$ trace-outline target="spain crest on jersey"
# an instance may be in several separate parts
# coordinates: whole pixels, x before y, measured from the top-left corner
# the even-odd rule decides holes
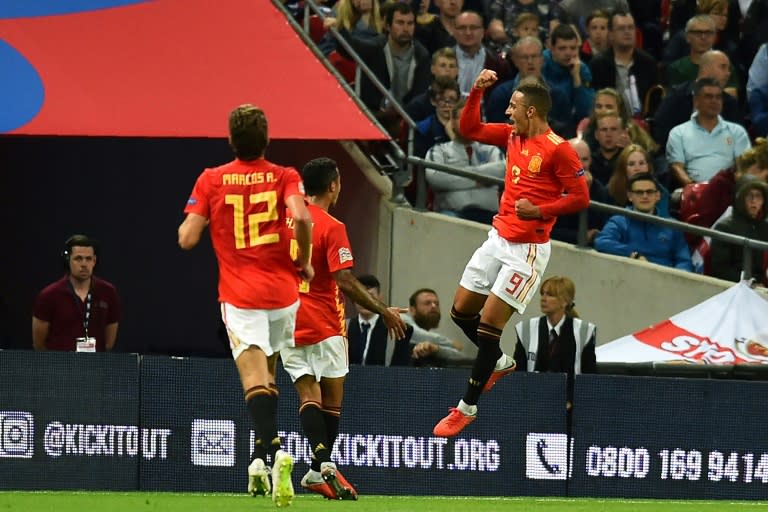
[[[535,155],[530,159],[528,167],[528,171],[534,174],[539,174],[540,170],[542,159],[539,155]]]

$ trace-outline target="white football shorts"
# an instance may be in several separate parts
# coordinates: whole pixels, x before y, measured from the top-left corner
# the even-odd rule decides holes
[[[460,286],[470,291],[485,295],[491,292],[522,314],[536,293],[551,254],[551,244],[548,242],[541,244],[509,242],[501,237],[493,227],[489,232],[487,240],[475,252],[467,264],[460,281]]]
[[[284,348],[280,354],[283,366],[286,371],[294,382],[304,375],[313,375],[318,382],[323,378],[338,378],[347,375],[348,371],[347,340],[342,336],[332,336],[320,342],[311,345],[297,346]]]
[[[227,303],[221,303],[221,311],[222,319],[226,327],[232,353],[235,360],[251,345],[260,348],[267,357],[295,344],[294,335],[296,316],[299,305],[299,300],[289,306],[282,308],[269,310],[257,309],[242,309]]]

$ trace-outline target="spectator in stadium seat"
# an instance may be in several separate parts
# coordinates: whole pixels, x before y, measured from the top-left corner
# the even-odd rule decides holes
[[[628,183],[632,176],[647,173],[654,174],[653,164],[649,154],[642,146],[635,144],[630,144],[619,153],[611,176],[606,187],[613,203],[618,206],[626,206],[628,202]],[[669,211],[670,195],[667,189],[659,183],[660,200],[656,206],[657,211],[660,216],[669,217]]]
[[[672,87],[695,79],[698,75],[698,70],[702,56],[712,49],[716,34],[716,28],[714,20],[709,15],[696,15],[686,25],[686,37],[690,45],[690,51],[688,55],[673,62],[666,69],[666,85]],[[732,68],[728,80],[724,87],[724,92],[738,99],[739,80],[737,74]]]
[[[337,203],[341,190],[341,178],[336,161],[320,157],[307,162],[302,171],[302,178],[313,223],[311,258],[315,276],[311,283],[303,281],[299,286],[301,300],[296,321],[295,346],[285,347],[280,354],[283,366],[293,382],[300,401],[299,416],[303,431],[309,442],[312,454],[311,467],[301,481],[302,487],[331,499],[357,499],[357,493],[331,460],[331,453],[337,436],[346,376],[348,372],[347,342],[344,327],[338,320],[344,317],[343,299],[341,294],[370,311],[376,312],[392,338],[401,339],[406,336],[406,326],[399,316],[399,310],[391,308],[370,294],[351,272],[354,261],[345,225],[327,212]]]
[[[577,137],[583,138],[594,152],[600,146],[595,136],[595,132],[597,117],[603,112],[611,111],[618,112],[621,117],[624,126],[628,127],[626,133],[619,136],[617,146],[622,149],[631,143],[640,145],[651,154],[654,166],[660,174],[666,171],[666,160],[663,150],[655,141],[637,118],[631,117],[627,114],[628,110],[624,105],[624,98],[614,89],[609,87],[600,89],[596,92],[594,105],[589,118],[581,121],[577,129]]]
[[[281,448],[276,419],[278,393],[275,377],[277,358],[280,350],[294,344],[294,325],[299,302],[298,277],[311,280],[314,275],[310,257],[312,218],[305,204],[300,178],[295,169],[277,166],[263,159],[269,141],[267,119],[262,110],[248,103],[235,108],[229,115],[229,141],[237,159],[225,165],[205,170],[198,178],[185,208],[186,217],[178,229],[178,245],[186,251],[198,245],[208,224],[219,267],[219,298],[222,318],[226,325],[233,357],[239,372],[245,399],[256,431],[256,446],[249,469],[249,493],[267,495],[271,488],[265,463],[268,454],[272,461],[272,498],[278,507],[290,505],[294,496],[291,472],[293,465],[292,456]],[[286,231],[286,208],[291,213],[298,249],[294,259],[290,255]],[[246,237],[242,230],[251,214],[266,217],[259,225],[259,237]],[[252,176],[265,176],[268,172],[274,180],[243,179]],[[260,195],[271,199],[257,200]]]
[[[747,84],[747,95],[751,117],[751,130],[754,135],[762,137],[768,137],[768,44],[763,44],[758,51],[749,69],[749,78]]]
[[[339,30],[343,28],[351,34],[358,38],[368,40],[372,42],[381,37],[383,26],[383,21],[381,15],[381,8],[379,0],[340,0],[333,6],[331,15],[324,19],[324,28],[328,29],[334,27]],[[325,56],[338,49],[336,39],[330,32],[326,33],[318,46]]]
[[[567,374],[567,410],[572,409],[573,395],[574,375],[596,372],[596,326],[592,323],[580,319],[575,307],[575,286],[572,280],[563,276],[551,276],[543,281],[540,290],[540,305],[542,316],[519,322],[515,326],[517,341],[515,349],[516,372],[551,372]]]
[[[609,110],[597,115],[595,136],[598,143],[598,148],[592,152],[592,163],[591,170],[593,177],[606,187],[613,172],[615,163],[622,148],[620,144],[629,140],[627,127],[623,122],[621,115],[616,111]]]
[[[544,51],[544,63],[542,74],[551,89],[560,89],[569,101],[569,108],[564,112],[552,112],[552,117],[564,122],[559,132],[562,137],[570,138],[575,136],[578,122],[589,115],[594,101],[594,91],[591,87],[592,74],[588,66],[579,59],[580,36],[574,27],[568,24],[559,24],[552,32],[550,36],[550,48]]]
[[[646,261],[682,270],[693,271],[690,251],[682,232],[667,227],[629,218],[623,215],[615,215],[610,217],[601,231],[596,235],[594,246],[600,252]],[[628,209],[651,215],[657,215],[656,206],[660,200],[660,194],[657,182],[650,173],[634,175],[629,181],[629,200],[632,205]]]
[[[476,12],[466,11],[456,17],[455,30],[457,44],[454,48],[458,59],[459,74],[458,80],[462,95],[467,96],[471,90],[475,78],[482,69],[490,69],[496,72],[500,80],[506,80],[511,78],[511,72],[510,65],[495,52],[486,47],[483,43],[484,35],[484,26],[482,16]],[[492,88],[485,92],[487,98]]]
[[[455,80],[445,77],[435,79],[430,89],[431,97],[434,113],[423,119],[416,120],[416,126],[414,136],[414,151],[415,156],[422,158],[433,145],[449,141],[448,129],[451,122],[451,113],[461,97],[458,84]]]
[[[489,8],[491,19],[488,25],[488,36],[495,48],[502,49],[505,45],[514,43],[516,36],[514,32],[515,23],[520,14],[525,12],[535,14],[539,19],[539,38],[545,41],[555,24],[568,18],[567,14],[560,6],[558,1],[548,0],[493,0]]]
[[[751,145],[747,132],[741,125],[724,120],[720,115],[723,103],[723,94],[721,86],[716,80],[709,78],[701,78],[695,83],[693,91],[695,111],[690,120],[673,128],[669,135],[666,148],[667,157],[673,177],[681,187],[693,182],[705,182],[712,178],[718,171],[734,164],[736,157],[748,149]]]
[[[400,105],[406,105],[412,97],[427,89],[431,82],[430,55],[420,43],[414,40],[415,15],[410,3],[393,3],[386,11],[385,22],[386,38],[380,38],[373,42],[356,37],[344,28],[339,29],[340,34],[345,38]],[[397,134],[399,130],[399,118],[394,108],[364,74],[361,78],[360,93],[361,100],[376,116],[391,134]],[[342,48],[338,48],[341,54],[348,57]]]
[[[651,129],[654,140],[664,148],[668,139],[669,133],[674,127],[689,120],[694,111],[693,96],[694,80],[670,88],[654,114]],[[726,54],[720,51],[712,50],[702,55],[696,79],[709,78],[715,79],[721,87],[725,87],[730,77],[731,64]],[[727,94],[723,96],[722,117],[727,121],[738,123],[744,123],[744,114],[735,97]]]
[[[585,141],[574,137],[568,141],[576,152],[582,164],[589,187],[590,201],[610,204],[610,198],[605,187],[598,181],[594,179],[590,171],[592,159],[591,152]],[[551,235],[553,239],[573,244],[578,243],[579,218],[581,213],[572,214],[559,216],[552,230]],[[593,244],[594,238],[604,224],[606,217],[603,213],[590,208],[587,212],[587,241],[589,245]]]
[[[702,192],[698,204],[698,218],[696,224],[707,227],[713,226],[733,202],[736,195],[737,184],[745,176],[750,175],[764,182],[768,182],[768,141],[763,138],[757,138],[754,145],[737,157],[735,165],[720,171],[712,178]]]
[[[454,175],[427,167],[426,178],[434,193],[434,211],[448,215],[489,224],[498,211],[499,199],[499,185],[479,182],[473,179]],[[436,144],[428,150],[426,160],[504,179],[506,164],[503,153],[498,147],[471,141],[463,137],[459,131],[459,119],[465,103],[461,101],[452,108],[450,123],[445,125],[449,141]]]
[[[732,214],[715,225],[714,229],[720,231],[761,241],[768,242],[768,230],[766,202],[768,198],[768,185],[762,180],[753,179],[745,181],[739,188],[733,206]],[[713,239],[711,239],[710,264],[712,275],[721,279],[736,281],[753,278],[762,284],[766,284],[766,276],[764,270],[763,251],[752,250],[751,261],[752,269],[747,269],[746,274],[742,276],[742,262],[744,247],[738,244],[731,244]]]
[[[738,21],[729,24],[729,0],[696,0],[694,12],[689,12],[682,21],[686,22],[696,15],[709,15],[714,22],[716,31],[712,48],[726,53],[730,59],[738,58]],[[688,40],[690,35],[683,29],[674,31],[663,50],[663,62],[665,66],[690,54],[691,46]],[[672,10],[677,11],[680,4]]]
[[[367,366],[409,366],[411,354],[410,342],[413,332],[412,328],[408,327],[404,337],[396,339],[388,334],[388,328],[380,314],[368,309],[364,305],[358,304],[357,309],[358,315],[346,319],[347,327],[349,363]],[[373,298],[378,302],[382,301],[380,281],[373,275],[362,275],[357,278]]]
[[[413,363],[417,366],[436,366],[440,367],[471,366],[474,359],[463,352],[463,346],[459,341],[450,339],[445,336],[434,331],[439,325],[441,317],[439,299],[436,292],[429,288],[420,288],[410,295],[408,312],[401,315],[404,321],[413,328],[413,334],[411,338],[411,355]]]
[[[610,15],[602,10],[598,9],[591,12],[585,21],[586,33],[587,37],[584,40],[580,49],[580,56],[582,61],[590,64],[591,60],[605,52],[610,47],[608,26],[610,21]],[[593,82],[593,87],[598,88]]]
[[[429,23],[416,25],[415,38],[432,54],[439,49],[445,47],[453,47],[456,43],[454,25],[457,17],[462,11],[464,0],[434,0],[434,4],[438,11],[438,13]]]
[[[657,62],[651,55],[636,46],[634,17],[629,12],[618,12],[611,15],[608,28],[610,35],[610,47],[600,55],[592,59],[589,64],[592,75],[592,85],[596,90],[608,87],[615,89],[622,95],[626,109],[625,114],[630,117],[639,115],[643,107],[643,101],[649,89],[659,82],[658,77]]]
[[[542,74],[543,64],[543,45],[539,39],[534,37],[523,37],[512,46],[509,55],[518,72],[514,78],[503,82],[496,86],[488,96],[485,110],[487,121],[503,123],[508,122],[509,118],[506,113],[511,95],[523,79],[535,79],[546,82]],[[550,94],[552,98],[552,112],[549,120],[554,132],[559,133],[561,128],[566,129],[569,122],[570,100],[563,90],[550,88]]]
[[[432,91],[437,86],[435,82],[438,78],[443,77],[449,78],[456,81],[458,76],[458,67],[456,55],[453,48],[446,47],[437,50],[433,54],[430,68],[433,78],[432,84],[427,90],[413,97],[405,107],[406,112],[412,120],[417,121],[424,119],[435,113]]]
[[[37,296],[34,303],[32,321],[32,340],[34,351],[59,351],[98,352],[111,351],[115,345],[121,313],[121,305],[115,286],[111,283],[94,275],[98,252],[96,241],[82,234],[70,236],[66,241],[62,253],[65,276],[44,288]]]
[[[740,54],[742,59],[742,63],[745,69],[748,67],[762,44],[768,43],[768,0],[752,0],[743,19],[743,24],[741,28]]]

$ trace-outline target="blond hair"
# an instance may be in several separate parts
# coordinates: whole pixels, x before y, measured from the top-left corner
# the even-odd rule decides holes
[[[354,29],[358,21],[363,17],[363,13],[359,12],[354,6],[352,0],[339,0],[337,7],[337,22],[338,26],[350,31]],[[381,33],[383,29],[383,21],[381,15],[380,0],[372,0],[372,9],[366,21],[367,25],[377,32]]]
[[[553,293],[553,295],[567,303],[565,310],[566,315],[575,318],[579,318],[578,312],[575,309],[575,305],[574,301],[575,297],[575,283],[570,279],[563,276],[552,276],[543,281],[541,288],[542,294],[547,289]]]

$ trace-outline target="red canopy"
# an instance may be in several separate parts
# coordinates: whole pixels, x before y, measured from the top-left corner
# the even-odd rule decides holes
[[[0,37],[27,60],[40,76],[45,98],[31,121],[7,133],[47,135],[226,137],[228,112],[241,103],[252,103],[264,108],[270,123],[270,138],[339,140],[388,138],[364,114],[292,29],[282,13],[269,0],[160,0],[66,15],[0,19]]]

